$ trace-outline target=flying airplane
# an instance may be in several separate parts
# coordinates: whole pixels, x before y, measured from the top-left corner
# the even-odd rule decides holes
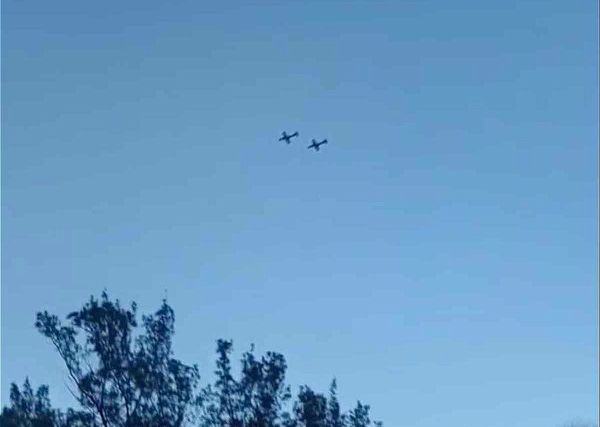
[[[284,131],[283,133],[282,131],[282,135],[279,139],[279,141],[284,141],[288,144],[290,144],[292,138],[297,137],[299,136],[299,132],[297,132],[297,131],[290,135],[289,135]]]
[[[316,152],[320,150],[320,145],[327,144],[329,140],[325,139],[320,142],[318,142],[314,139],[312,139],[312,144],[307,147],[309,149],[314,148]]]

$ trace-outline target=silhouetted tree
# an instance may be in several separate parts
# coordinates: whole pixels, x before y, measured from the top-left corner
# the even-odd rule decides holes
[[[32,387],[28,379],[26,379],[21,390],[16,384],[11,384],[10,399],[10,406],[4,408],[0,417],[0,425],[3,427],[94,427],[93,417],[89,414],[70,409],[64,414],[60,411],[52,408],[50,402],[48,390],[48,386],[40,386],[34,394]]]
[[[40,386],[35,394],[28,379],[26,379],[21,390],[14,384],[11,385],[10,396],[10,407],[3,409],[2,416],[3,426],[10,427],[24,426],[25,427],[51,427],[55,425],[57,420],[57,414],[51,407],[48,395],[48,388],[45,386]]]
[[[309,386],[302,386],[292,405],[292,414],[285,410],[286,405],[291,399],[290,387],[285,384],[286,362],[281,354],[269,352],[259,360],[252,350],[242,355],[240,379],[236,379],[233,374],[230,356],[232,349],[232,342],[219,340],[217,344],[217,360],[215,373],[216,377],[214,384],[205,388],[200,406],[200,427],[357,427],[382,426],[379,422],[372,423],[369,417],[369,406],[358,402],[356,407],[346,414],[342,413],[337,397],[337,384],[334,378],[331,384],[328,398],[321,394],[314,392]]]
[[[217,344],[217,363],[215,386],[205,389],[201,405],[201,425],[208,427],[268,427],[281,425],[287,416],[282,410],[284,404],[290,397],[289,387],[284,384],[286,366],[285,359],[281,354],[269,352],[260,359],[255,358],[252,350],[243,354],[241,365],[241,378],[237,380],[232,376],[230,356],[232,345],[231,341],[219,340]]]
[[[70,378],[75,387],[72,393],[83,408],[91,413],[101,426],[136,426],[179,427],[188,421],[196,398],[195,392],[199,377],[197,367],[185,365],[172,357],[172,338],[174,331],[174,313],[165,301],[154,315],[142,317],[144,333],[133,339],[133,328],[137,327],[135,303],[128,309],[122,308],[118,300],[112,303],[104,292],[99,300],[92,298],[82,309],[68,315],[69,325],[64,327],[56,316],[44,312],[37,315],[36,327],[45,336],[51,340],[65,364]]]
[[[340,405],[337,398],[337,382],[334,378],[329,388],[328,414],[328,422],[330,427],[344,427],[346,422],[346,417],[341,412]]]
[[[231,360],[233,342],[225,340],[218,340],[214,383],[200,389],[198,367],[186,365],[173,357],[174,313],[165,300],[155,314],[142,317],[138,326],[136,304],[124,309],[117,300],[111,301],[104,292],[99,299],[91,298],[80,310],[69,314],[64,326],[58,317],[45,311],[37,315],[36,328],[51,341],[63,361],[72,384],[70,390],[82,409],[63,412],[51,407],[47,386],[41,386],[35,394],[27,379],[21,390],[12,384],[10,403],[0,414],[0,427],[182,427],[186,425],[204,427],[367,427],[372,425],[369,416],[369,407],[360,403],[351,411],[343,413],[338,402],[336,381],[332,381],[328,397],[315,392],[307,386],[300,387],[298,395],[293,401],[289,386],[285,382],[287,365],[283,355],[271,351],[256,357],[253,347],[241,355],[239,375],[234,375]]]
[[[297,398],[297,400],[294,405],[295,426],[300,427],[328,427],[327,406],[327,399],[323,395],[316,393],[307,386],[301,386]]]
[[[371,425],[371,421],[369,417],[370,405],[364,405],[359,401],[354,409],[350,411],[348,416],[349,422],[349,427],[367,427]]]

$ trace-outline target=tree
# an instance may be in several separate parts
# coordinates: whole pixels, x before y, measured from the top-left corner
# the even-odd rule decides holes
[[[32,387],[28,379],[26,379],[21,390],[16,384],[11,384],[10,399],[10,407],[4,408],[0,417],[0,426],[6,427],[94,427],[93,418],[88,414],[70,409],[64,414],[60,411],[52,408],[50,402],[48,390],[48,386],[40,386],[34,394]]]
[[[40,386],[35,394],[28,379],[26,379],[21,390],[15,384],[11,384],[10,397],[11,406],[8,408],[4,408],[2,414],[3,426],[10,427],[15,427],[19,426],[28,427],[51,427],[56,424],[57,414],[51,407],[48,395],[48,388],[45,386]]]
[[[74,387],[71,391],[84,410],[88,411],[100,426],[136,426],[179,427],[189,420],[191,410],[197,397],[195,393],[199,377],[197,367],[185,365],[172,357],[172,338],[174,331],[174,313],[165,301],[154,315],[142,317],[144,332],[134,339],[133,330],[137,325],[135,303],[128,309],[121,307],[118,300],[112,303],[104,292],[99,300],[91,298],[82,309],[68,315],[69,325],[63,326],[57,316],[44,312],[37,315],[36,327],[45,336],[50,339],[64,362]]]
[[[214,383],[199,388],[199,372],[197,366],[185,364],[173,357],[172,344],[175,317],[172,309],[165,300],[153,315],[143,317],[138,325],[136,304],[123,308],[118,300],[112,301],[105,292],[99,299],[91,298],[80,310],[70,313],[64,326],[58,317],[45,311],[37,314],[36,327],[53,345],[64,362],[71,384],[70,390],[81,408],[64,411],[51,408],[47,386],[41,386],[35,394],[27,379],[22,389],[12,384],[10,404],[0,415],[0,427],[180,427],[187,426],[212,427],[370,427],[369,406],[360,403],[351,411],[342,413],[337,397],[337,383],[333,380],[327,397],[314,391],[307,386],[302,386],[293,402],[289,385],[285,381],[287,366],[284,356],[275,352],[267,352],[262,356],[255,355],[253,347],[242,355],[237,377],[233,372],[231,357],[233,342],[225,340],[218,340]]]
[[[229,427],[267,427],[280,425],[287,416],[282,410],[284,404],[290,397],[289,387],[284,384],[286,366],[285,359],[281,354],[269,352],[260,359],[256,358],[252,350],[243,354],[241,362],[241,378],[237,380],[232,377],[230,355],[232,348],[232,341],[219,340],[217,344],[217,368],[215,372],[216,378],[214,387],[208,387],[205,391],[201,405],[201,425],[208,427],[224,426]]]
[[[337,382],[335,378],[334,378],[330,386],[329,392],[328,411],[327,415],[329,424],[330,427],[344,427],[346,423],[346,417],[342,414],[340,409],[340,405],[337,398]]]
[[[307,386],[302,386],[300,389],[294,408],[295,418],[297,427],[328,427],[329,425],[327,414],[328,405],[327,400],[322,394],[316,393]]]

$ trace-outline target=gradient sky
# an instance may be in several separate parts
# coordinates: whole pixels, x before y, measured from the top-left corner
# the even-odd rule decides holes
[[[205,378],[212,373],[216,338],[233,338],[238,354],[255,342],[257,351],[276,350],[287,356],[289,381],[295,388],[303,382],[324,392],[333,375],[338,377],[341,399],[348,406],[358,398],[372,405],[374,417],[390,427],[507,427],[549,427],[576,417],[596,419],[598,394],[597,180],[598,168],[597,1],[213,1],[87,1],[4,0],[2,7],[2,402],[6,403],[9,383],[29,375],[35,385],[48,383],[55,405],[71,404],[60,359],[33,326],[36,311],[45,309],[64,316],[104,289],[124,302],[138,301],[141,312],[154,311],[166,294],[176,313],[176,355],[188,363],[198,363]],[[276,141],[282,129],[301,132],[301,138],[288,146]],[[305,149],[312,137],[330,139],[318,154]]]

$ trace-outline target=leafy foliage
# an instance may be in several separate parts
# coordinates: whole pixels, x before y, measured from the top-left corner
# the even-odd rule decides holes
[[[234,375],[231,360],[233,342],[225,340],[218,340],[214,383],[199,388],[199,371],[195,365],[189,366],[173,357],[174,313],[165,300],[153,315],[143,316],[138,326],[136,304],[123,308],[117,300],[112,302],[104,292],[99,299],[92,298],[79,310],[67,315],[67,324],[63,325],[58,317],[47,312],[38,313],[35,326],[53,344],[64,363],[71,382],[70,390],[80,406],[80,410],[70,409],[64,413],[51,407],[47,387],[42,385],[35,394],[27,379],[21,390],[12,384],[10,404],[0,415],[0,426],[5,427],[129,427],[137,426],[162,427],[198,426],[203,427],[368,427],[372,425],[369,416],[369,406],[358,402],[355,408],[346,413],[342,412],[337,397],[337,383],[333,380],[327,397],[303,385],[294,400],[285,379],[287,365],[283,355],[271,351],[258,357],[252,349],[242,354],[238,376]]]
[[[185,365],[172,357],[172,338],[174,331],[174,313],[164,300],[156,314],[142,317],[143,333],[134,339],[133,330],[137,325],[135,303],[128,309],[121,307],[118,300],[112,303],[104,292],[100,300],[92,298],[82,309],[68,315],[69,325],[64,327],[57,317],[46,312],[38,313],[36,324],[37,329],[52,342],[63,360],[75,389],[72,393],[83,408],[91,413],[98,424],[105,426],[181,426],[188,420],[196,398],[195,393],[199,378],[197,367]]]
[[[0,424],[4,427],[94,427],[93,417],[89,414],[70,409],[65,413],[51,407],[48,390],[48,386],[40,386],[34,394],[32,387],[28,379],[26,379],[21,390],[16,384],[11,384],[10,399],[10,407],[5,407],[0,416]]]
[[[280,425],[285,416],[282,412],[283,405],[290,397],[289,387],[284,384],[286,365],[284,357],[280,354],[269,352],[260,359],[256,358],[252,351],[244,354],[241,363],[241,378],[236,380],[232,375],[231,370],[230,354],[232,349],[232,341],[219,340],[217,344],[217,368],[215,372],[216,378],[214,386],[205,390],[201,407],[200,425],[208,427],[221,426],[241,427],[276,426]]]

